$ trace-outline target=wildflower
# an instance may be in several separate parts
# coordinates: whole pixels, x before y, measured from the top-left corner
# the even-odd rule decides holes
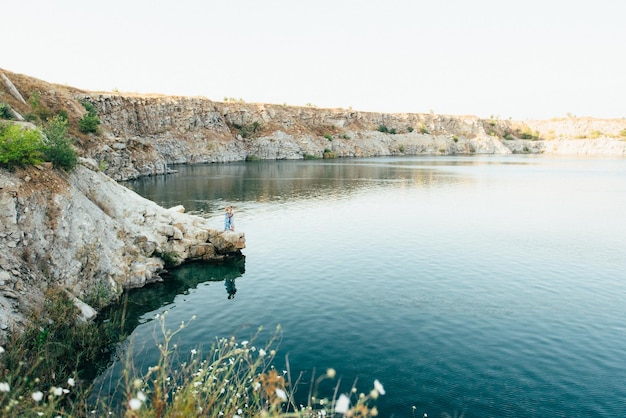
[[[259,348],[259,356],[262,357],[266,355],[266,351],[265,350],[261,348],[260,350]]]
[[[378,413],[377,406],[376,408],[375,406],[371,408],[370,413],[371,416],[374,417],[378,415]]]
[[[275,350],[271,350],[270,353],[271,356],[275,356],[276,355],[276,351]]]
[[[259,382],[255,382],[253,386],[253,390],[256,391],[257,391],[261,388],[261,384]]]
[[[32,394],[31,396],[34,401],[37,402],[41,401],[43,398],[43,394],[41,391],[37,391],[33,393]]]
[[[56,396],[61,396],[63,393],[63,389],[59,387],[54,387],[54,386],[49,390]]]
[[[382,384],[376,379],[374,382],[374,387],[378,393],[382,394],[380,395],[385,395],[386,393]]]
[[[4,353],[5,351],[5,350],[1,345],[0,347],[0,354]]]
[[[192,356],[197,354],[197,350],[196,349],[192,349],[191,352],[191,354]]]
[[[145,402],[147,399],[145,395],[142,391],[138,391],[137,393],[137,397],[141,402]]]
[[[74,378],[69,378],[67,381],[68,385],[72,387],[76,386],[75,385],[75,382]]]
[[[194,382],[193,386],[196,387],[200,386],[202,383],[202,382],[197,381],[195,382]]]
[[[44,413],[42,412],[37,412],[38,417],[39,416],[43,416]]]
[[[350,406],[350,399],[345,394],[341,394],[335,405],[335,412],[339,413],[344,414],[349,410]]]
[[[0,392],[8,392],[10,391],[10,387],[8,383],[4,382],[0,382]]]
[[[329,368],[326,373],[327,377],[331,379],[334,379],[336,375],[336,373],[335,369],[331,368]]]
[[[241,415],[243,412],[244,411],[240,408],[237,410],[237,414]]]
[[[376,389],[372,389],[369,396],[373,399],[377,399],[379,395],[379,393]]]
[[[142,403],[139,399],[133,398],[129,401],[129,405],[130,409],[134,411],[140,409],[142,405]]]
[[[191,320],[195,320],[196,319],[196,315],[193,315],[191,318]]]
[[[279,388],[276,388],[275,392],[276,396],[282,400],[282,401],[286,401],[287,399],[287,397],[285,391]]]
[[[71,390],[67,389],[63,388],[62,391],[64,394],[68,394],[70,391]]]
[[[241,342],[241,345],[244,347],[248,345],[249,343],[249,341],[245,340]]]

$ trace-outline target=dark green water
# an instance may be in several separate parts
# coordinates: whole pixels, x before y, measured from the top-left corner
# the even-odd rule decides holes
[[[334,367],[348,388],[357,377],[360,390],[368,392],[375,378],[384,384],[387,394],[376,401],[381,416],[409,417],[463,414],[467,417],[626,417],[626,160],[505,156],[501,157],[438,157],[250,163],[175,167],[178,174],[142,179],[127,186],[164,206],[184,205],[188,211],[201,213],[221,228],[224,206],[234,204],[236,227],[247,234],[245,257],[220,266],[190,265],[174,271],[171,281],[130,293],[128,329],[137,344],[132,349],[146,366],[158,358],[153,336],[155,315],[168,309],[172,328],[196,315],[177,341],[183,350],[210,343],[218,336],[250,337],[261,324],[269,331],[280,323],[284,334],[279,353],[288,354],[293,374]]]

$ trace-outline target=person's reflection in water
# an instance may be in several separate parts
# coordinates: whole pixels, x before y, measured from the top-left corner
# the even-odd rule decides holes
[[[226,290],[228,294],[228,299],[233,299],[237,290],[235,286],[235,279],[233,278],[226,278],[225,280],[225,284]]]

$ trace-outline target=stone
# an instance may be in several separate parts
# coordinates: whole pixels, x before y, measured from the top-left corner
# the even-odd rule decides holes
[[[11,275],[9,272],[2,270],[4,271],[0,271],[0,286],[4,286],[8,281],[12,279]]]

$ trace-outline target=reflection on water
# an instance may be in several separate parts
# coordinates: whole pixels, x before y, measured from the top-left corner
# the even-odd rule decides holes
[[[129,293],[128,310],[136,310],[125,329],[138,347],[126,348],[142,361],[139,367],[156,364],[153,316],[168,310],[168,329],[176,329],[193,315],[197,317],[178,336],[181,353],[226,335],[248,340],[259,325],[269,330],[279,323],[284,331],[279,352],[288,356],[294,373],[310,381],[311,371],[334,367],[347,387],[358,378],[360,390],[369,390],[375,378],[384,383],[388,395],[377,399],[380,416],[405,417],[459,413],[466,417],[575,416],[624,416],[625,380],[626,258],[624,254],[626,231],[623,209],[626,205],[626,159],[552,158],[541,156],[373,158],[364,160],[263,162],[180,167],[178,174],[144,179],[129,184],[134,190],[164,206],[182,205],[223,226],[223,205],[234,204],[239,230],[246,232],[245,264],[217,266],[189,265],[171,272],[174,280]],[[107,375],[120,373],[116,365]],[[305,398],[308,388],[298,388]]]
[[[120,324],[120,335],[128,335],[140,324],[148,322],[153,318],[145,318],[144,315],[174,302],[175,298],[180,295],[186,295],[200,284],[208,282],[224,282],[225,290],[228,299],[232,299],[237,291],[235,281],[243,276],[245,272],[245,255],[238,255],[218,264],[207,264],[193,263],[174,268],[170,271],[171,275],[162,282],[152,284],[143,288],[127,290],[120,303],[110,307],[101,313],[100,317]]]
[[[290,161],[217,164],[186,166],[180,166],[177,173],[171,175],[147,177],[125,183],[126,186],[165,207],[175,206],[184,201],[186,210],[191,212],[210,213],[222,210],[221,203],[227,201],[264,202],[293,200],[320,197],[336,197],[349,195],[363,188],[368,188],[374,185],[386,186],[393,184],[400,186],[409,184],[432,185],[436,183],[460,181],[458,177],[449,175],[441,169],[443,162],[436,159],[397,161],[382,163],[373,159],[369,161],[361,160],[323,161]],[[452,165],[477,165],[480,160],[462,159],[454,160]],[[449,159],[446,165],[450,166]]]

